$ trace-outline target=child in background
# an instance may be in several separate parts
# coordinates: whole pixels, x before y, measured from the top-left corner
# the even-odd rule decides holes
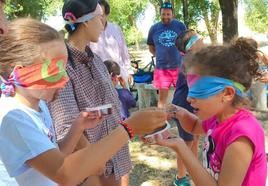
[[[261,125],[253,115],[245,107],[245,92],[250,88],[253,77],[258,76],[257,49],[252,47],[244,38],[240,38],[231,44],[223,46],[209,46],[185,57],[184,62],[186,66],[187,76],[187,82],[189,87],[188,100],[194,110],[194,115],[185,109],[177,106],[170,106],[170,116],[177,118],[180,122],[183,128],[190,133],[199,135],[206,134],[206,137],[203,148],[203,168],[198,160],[185,144],[183,140],[179,138],[164,140],[158,139],[158,144],[172,148],[182,159],[191,177],[196,185],[227,186],[231,185],[254,186],[265,186],[267,171],[267,165],[265,153],[265,148],[264,131]]]
[[[119,99],[121,103],[121,114],[122,120],[124,120],[130,116],[129,109],[136,106],[136,101],[132,94],[128,89],[124,80],[120,75],[120,66],[115,62],[111,60],[107,60],[103,62],[106,66],[111,77],[112,82],[115,88],[118,93]],[[120,87],[119,85],[120,83]]]
[[[267,60],[264,54],[260,51],[258,53],[258,58],[257,62],[259,63],[259,67],[258,71],[260,74],[260,76],[253,81],[250,90],[252,102],[252,105],[253,109],[262,110],[267,110],[267,100],[266,85],[268,77],[268,68],[266,63]],[[245,38],[245,40],[255,48],[258,49],[258,45],[257,41],[251,38]]]

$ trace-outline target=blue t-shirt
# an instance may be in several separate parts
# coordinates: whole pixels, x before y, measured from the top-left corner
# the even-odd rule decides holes
[[[16,179],[20,186],[38,185],[39,186],[57,186],[57,184],[52,181],[27,165],[26,161],[31,159],[49,150],[57,148],[52,121],[46,104],[41,100],[39,105],[40,109],[40,113],[22,104],[13,98],[9,97],[1,97],[0,102],[0,107],[6,109],[1,109],[0,114],[0,157],[7,170],[8,174]]]
[[[119,99],[121,103],[121,110],[120,108],[121,115],[121,119],[125,120],[126,119],[130,116],[129,109],[136,106],[136,101],[132,94],[128,89],[122,88],[116,88],[117,94],[118,92]]]
[[[174,69],[178,68],[181,64],[181,56],[178,50],[175,45],[176,38],[177,38],[179,34],[185,30],[186,30],[186,26],[181,22],[175,19],[173,19],[170,23],[166,25],[161,22],[157,23],[151,27],[148,37],[147,42],[148,45],[152,45],[155,47],[156,55],[156,68],[159,69]]]

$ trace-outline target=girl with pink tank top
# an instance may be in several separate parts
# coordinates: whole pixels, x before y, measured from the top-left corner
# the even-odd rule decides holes
[[[181,138],[160,139],[156,140],[158,144],[173,149],[183,161],[195,185],[230,186],[228,185],[257,186],[265,186],[267,174],[267,162],[265,152],[265,138],[264,131],[261,125],[257,120],[245,106],[246,92],[251,86],[252,79],[259,76],[258,69],[258,49],[251,44],[251,39],[245,38],[239,38],[230,44],[218,46],[209,46],[195,53],[191,54],[185,58],[185,62],[187,73],[187,82],[189,87],[188,100],[194,109],[193,114],[183,108],[173,105],[168,106],[168,110],[170,118],[177,118],[180,122],[183,128],[188,132],[199,135],[206,135],[203,147],[203,163],[201,164],[184,142]]]

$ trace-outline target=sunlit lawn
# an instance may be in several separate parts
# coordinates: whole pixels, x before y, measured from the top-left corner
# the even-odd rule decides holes
[[[167,186],[172,185],[172,180],[176,172],[176,158],[175,153],[168,149],[162,147],[156,146],[150,146],[146,145],[139,141],[135,141],[130,144],[132,159],[134,167],[130,176],[130,185],[133,186],[163,186],[163,185]]]

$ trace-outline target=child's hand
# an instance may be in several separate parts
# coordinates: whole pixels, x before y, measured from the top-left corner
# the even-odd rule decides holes
[[[118,76],[118,80],[120,84],[122,87],[123,88],[128,88],[126,87],[126,83],[125,80],[121,77],[123,76]]]
[[[170,148],[176,151],[176,150],[178,147],[179,142],[183,141],[182,140],[182,139],[176,136],[172,136],[168,139],[163,139],[158,135],[156,135],[156,142],[155,144],[166,147]]]
[[[131,74],[129,74],[128,77],[128,81],[129,85],[132,85],[134,81],[133,75]]]
[[[82,130],[93,128],[94,128],[98,125],[97,124],[104,118],[100,116],[99,115],[98,113],[94,111],[95,112],[86,112],[84,111],[83,113],[82,111],[76,119],[75,122],[76,126],[77,126]]]
[[[185,110],[185,109],[179,106],[177,106],[173,104],[168,104],[165,108],[166,111],[168,115],[168,120],[172,119],[173,118],[177,118],[177,119],[182,115],[184,114]]]

